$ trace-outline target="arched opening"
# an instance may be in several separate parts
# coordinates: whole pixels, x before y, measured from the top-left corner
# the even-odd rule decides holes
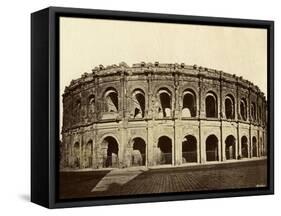
[[[262,113],[261,108],[262,107],[258,106],[258,121],[261,122],[262,117]]]
[[[115,138],[114,138],[110,136],[104,139],[103,144],[104,148],[105,148],[103,160],[103,167],[118,167],[119,165],[118,153],[119,151],[118,143]]]
[[[206,160],[209,161],[217,161],[219,160],[218,153],[218,140],[216,136],[215,135],[211,135],[207,137],[206,142]]]
[[[252,138],[252,157],[257,157],[257,140],[255,136],[253,137]]]
[[[247,119],[247,104],[245,98],[242,98],[240,102],[240,113],[242,120],[246,121]]]
[[[133,114],[134,118],[143,118],[145,114],[145,95],[143,91],[139,90],[135,90],[133,93]]]
[[[79,111],[81,107],[81,100],[79,99],[77,99],[75,103],[75,107],[76,111]]]
[[[191,90],[186,90],[183,94],[183,102],[182,113],[182,117],[195,117],[196,115],[196,97],[194,93],[195,92],[189,91]]]
[[[226,160],[236,159],[234,158],[236,158],[235,147],[235,137],[233,135],[229,135],[229,137],[228,135],[225,141],[225,152]]]
[[[118,94],[116,90],[112,88],[111,88],[107,90],[105,94],[105,111],[108,112],[117,112],[118,110]]]
[[[134,138],[133,141],[132,161],[132,166],[145,166],[146,162],[146,145],[145,141],[141,138]]]
[[[80,121],[81,107],[81,101],[82,100],[78,99],[75,101],[74,108],[74,115],[73,117],[75,118],[75,122],[79,122]]]
[[[191,135],[188,135],[184,137],[182,144],[182,163],[198,162],[197,161],[197,141],[195,137]]]
[[[216,118],[218,117],[217,104],[217,100],[215,94],[209,92],[206,97],[205,101],[206,117]]]
[[[158,139],[158,149],[160,150],[159,154],[160,152],[158,163],[161,164],[172,164],[172,141],[169,137],[165,136],[163,136]]]
[[[80,146],[79,142],[75,142],[75,143],[73,147],[73,167],[76,168],[80,168]]]
[[[89,115],[90,115],[95,112],[95,96],[94,95],[90,95],[88,101],[88,111]]]
[[[172,106],[171,93],[166,89],[160,89],[158,93],[159,97],[160,105],[158,109],[158,113],[160,118],[163,117],[171,117],[172,113]]]
[[[248,158],[248,140],[246,136],[244,136],[241,138],[241,142],[242,150],[241,148],[242,152],[242,158]]]
[[[232,95],[227,95],[225,99],[225,115],[227,119],[234,119],[235,117],[235,108],[234,99]]]
[[[256,107],[255,103],[251,103],[251,117],[252,121],[255,121],[256,119]]]
[[[85,169],[86,168],[88,168],[92,167],[93,163],[92,164],[93,160],[93,141],[91,140],[89,140],[86,145],[84,151]]]

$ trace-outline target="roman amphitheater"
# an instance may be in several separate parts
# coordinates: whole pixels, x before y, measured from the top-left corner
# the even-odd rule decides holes
[[[143,63],[134,64],[130,67],[123,62],[118,65],[105,66],[101,65],[93,69],[91,73],[84,73],[80,78],[71,81],[70,85],[66,87],[63,96],[63,120],[61,133],[62,137],[60,149],[60,168],[82,169],[87,168],[99,169],[104,168],[122,168],[138,166],[145,166],[149,167],[162,165],[173,166],[216,163],[231,161],[251,160],[266,157],[267,117],[267,105],[265,96],[256,85],[240,77],[220,71],[195,65],[177,64]]]

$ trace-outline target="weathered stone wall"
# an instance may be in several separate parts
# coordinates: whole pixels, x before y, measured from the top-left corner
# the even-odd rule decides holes
[[[242,78],[219,71],[200,67],[175,64],[147,63],[135,64],[130,68],[124,63],[107,67],[100,66],[94,69],[91,74],[83,74],[81,78],[72,81],[63,94],[62,159],[61,163],[62,167],[84,168],[121,167],[132,166],[132,154],[138,151],[147,166],[153,166],[165,163],[176,165],[181,165],[186,160],[183,160],[184,154],[191,158],[196,158],[191,162],[198,163],[206,163],[210,161],[224,161],[228,159],[237,160],[243,158],[266,156],[266,101],[264,95],[257,86]],[[197,143],[191,144],[197,148],[195,152],[189,147],[185,147],[187,152],[183,152],[183,144],[189,135],[195,137]],[[246,101],[245,110],[246,120],[243,120],[241,112],[241,99]],[[243,135],[247,138],[247,145],[241,145]],[[208,145],[207,139],[212,135],[216,136]],[[163,136],[167,137],[165,142],[161,144],[160,141]],[[226,112],[231,113],[231,117],[226,117]],[[217,143],[211,149],[212,143]],[[234,140],[229,143],[225,140]],[[206,111],[212,116],[208,117]]]

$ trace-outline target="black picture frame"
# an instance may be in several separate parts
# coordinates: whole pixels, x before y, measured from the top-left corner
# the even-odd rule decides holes
[[[163,14],[101,10],[54,7],[50,7],[45,9],[32,13],[31,18],[31,201],[48,208],[55,208],[87,206],[117,204],[136,203],[199,199],[212,198],[245,196],[274,194],[274,21],[240,19],[209,17]],[[267,63],[268,121],[268,143],[267,168],[268,183],[267,187],[260,188],[237,189],[214,191],[186,192],[179,193],[157,194],[132,196],[110,197],[64,200],[58,200],[57,195],[58,180],[59,124],[59,41],[59,16],[71,17],[92,18],[122,20],[173,23],[206,25],[239,27],[258,28],[263,28],[267,29]]]

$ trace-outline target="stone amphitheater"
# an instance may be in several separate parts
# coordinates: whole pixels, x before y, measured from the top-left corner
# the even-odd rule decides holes
[[[60,168],[80,169],[89,168],[95,169],[108,168],[123,168],[137,166],[145,166],[149,167],[162,165],[171,166],[217,163],[232,161],[251,160],[266,156],[267,152],[267,104],[265,96],[256,85],[249,81],[235,75],[216,70],[195,65],[150,63],[143,62],[129,66],[123,62],[118,65],[112,65],[105,67],[101,65],[93,69],[91,73],[84,73],[80,78],[71,81],[70,85],[66,87],[62,96],[63,104],[63,120],[61,133],[62,137],[60,144]]]

